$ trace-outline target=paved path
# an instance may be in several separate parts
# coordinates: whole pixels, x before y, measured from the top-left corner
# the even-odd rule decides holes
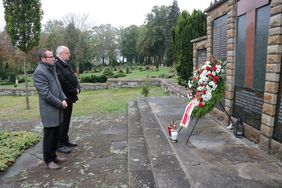
[[[185,108],[185,102],[179,98],[169,97],[161,98],[150,98],[139,100],[137,104],[139,108],[142,131],[144,135],[147,145],[148,154],[155,182],[154,187],[165,188],[183,188],[188,187],[213,188],[231,188],[240,187],[259,188],[282,187],[282,164],[279,160],[272,157],[261,150],[253,143],[244,138],[237,138],[224,126],[217,121],[208,116],[199,120],[193,134],[190,138],[189,142],[186,146],[187,133],[191,130],[191,126],[181,131],[177,143],[171,143],[167,138],[167,127],[170,121],[175,121],[178,125]],[[129,161],[134,160],[130,154],[131,151],[130,147],[131,143],[129,138]],[[129,123],[129,134],[131,125]],[[131,104],[132,108],[134,108],[134,104]],[[129,177],[131,182],[132,176]]]
[[[5,188],[30,187],[34,188],[41,187],[56,187],[60,188],[71,187],[83,187],[87,188],[94,187],[119,187],[124,188],[128,187],[127,154],[127,116],[121,115],[106,116],[89,117],[79,119],[75,118],[72,123],[71,132],[71,136],[80,145],[73,150],[71,154],[65,155],[68,159],[65,163],[61,164],[62,168],[56,171],[48,170],[42,160],[42,144],[41,142],[36,145],[19,158],[15,164],[5,173],[0,176],[0,187]]]
[[[79,143],[79,147],[75,148],[70,155],[65,155],[69,160],[62,164],[62,169],[55,171],[47,170],[42,160],[42,142],[38,143],[19,158],[15,164],[4,173],[0,175],[0,188],[31,187],[72,187],[139,188],[186,188],[190,187],[201,188],[214,188],[239,187],[258,188],[262,187],[273,188],[282,187],[282,163],[277,159],[273,158],[262,151],[254,144],[243,138],[237,138],[223,125],[208,116],[199,121],[188,144],[186,146],[187,133],[192,128],[184,129],[180,132],[177,143],[171,143],[167,137],[167,127],[170,121],[180,122],[185,106],[185,101],[175,97],[160,97],[156,98],[145,98],[128,102],[128,115],[97,116],[80,118],[73,118],[70,136]],[[14,130],[24,129],[41,132],[43,127],[38,122],[25,122],[21,128],[20,123],[6,122],[0,122],[0,128]]]

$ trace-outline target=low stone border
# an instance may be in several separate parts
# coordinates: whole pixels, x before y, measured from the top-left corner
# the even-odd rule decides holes
[[[25,89],[16,89],[18,88],[10,89],[6,89],[0,88],[0,96],[24,96],[25,94]],[[35,95],[36,93],[36,89],[33,87],[29,87],[28,89],[29,95]]]
[[[114,79],[110,78],[112,79],[108,79],[106,83],[83,83],[81,84],[82,90],[98,90],[104,89],[125,88],[139,88],[143,86],[146,83],[147,79]],[[181,86],[166,79],[152,78],[153,79],[149,79],[151,86],[159,86],[161,87],[167,92],[171,95],[177,95],[175,96],[185,97],[187,96],[187,92],[185,87]],[[0,92],[0,96],[24,96],[25,94],[25,89],[16,89],[18,88],[10,89],[2,89],[1,87]],[[35,88],[30,86],[29,91],[29,95],[34,95],[37,93]]]

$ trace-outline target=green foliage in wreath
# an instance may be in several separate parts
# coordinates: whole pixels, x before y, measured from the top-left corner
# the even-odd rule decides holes
[[[216,104],[220,102],[220,101],[224,95],[225,86],[224,83],[224,68],[226,64],[224,64],[219,60],[213,57],[210,57],[209,60],[202,64],[201,66],[194,69],[193,74],[188,83],[189,91],[190,92],[188,96],[190,100],[194,99],[193,103],[195,106],[192,112],[192,117],[200,118],[204,116],[212,110]]]
[[[220,77],[219,82],[217,89],[213,92],[213,97],[202,107],[200,107],[196,106],[193,111],[192,113],[192,117],[199,118],[203,117],[204,116],[210,112],[214,107],[220,101],[224,95],[225,87],[224,82],[222,77],[221,79]]]

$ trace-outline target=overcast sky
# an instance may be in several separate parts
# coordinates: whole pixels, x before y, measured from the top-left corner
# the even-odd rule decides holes
[[[168,6],[172,4],[173,0],[41,0],[42,6],[44,13],[42,23],[45,24],[48,20],[53,19],[59,20],[66,16],[70,14],[74,14],[80,16],[84,14],[88,14],[88,21],[93,25],[110,24],[116,27],[120,27],[122,26],[126,27],[133,24],[140,26],[145,20],[146,14],[151,12],[153,6],[157,5],[159,6],[164,5]],[[204,10],[209,7],[211,0],[177,0],[180,10],[186,10],[191,13],[193,9],[197,9]],[[4,1],[0,0],[0,31],[2,31],[5,25],[4,14],[3,2]]]

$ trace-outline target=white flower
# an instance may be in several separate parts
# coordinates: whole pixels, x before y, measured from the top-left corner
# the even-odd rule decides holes
[[[207,70],[203,70],[202,74],[201,75],[201,76],[205,76],[209,73],[208,72]]]
[[[216,85],[214,81],[210,81],[209,84],[211,87],[212,92],[213,91],[217,88],[217,83]]]
[[[188,87],[191,88],[192,86],[190,79],[188,82]]]
[[[216,65],[217,69],[216,68],[216,73],[219,74],[221,70],[222,66],[221,68],[221,65]]]
[[[192,94],[188,94],[187,96],[190,100],[193,99],[193,95]]]
[[[204,87],[200,86],[198,86],[197,89],[199,91],[203,91]]]
[[[212,97],[212,96],[211,92],[208,92],[204,95],[202,95],[204,101],[209,101]]]

